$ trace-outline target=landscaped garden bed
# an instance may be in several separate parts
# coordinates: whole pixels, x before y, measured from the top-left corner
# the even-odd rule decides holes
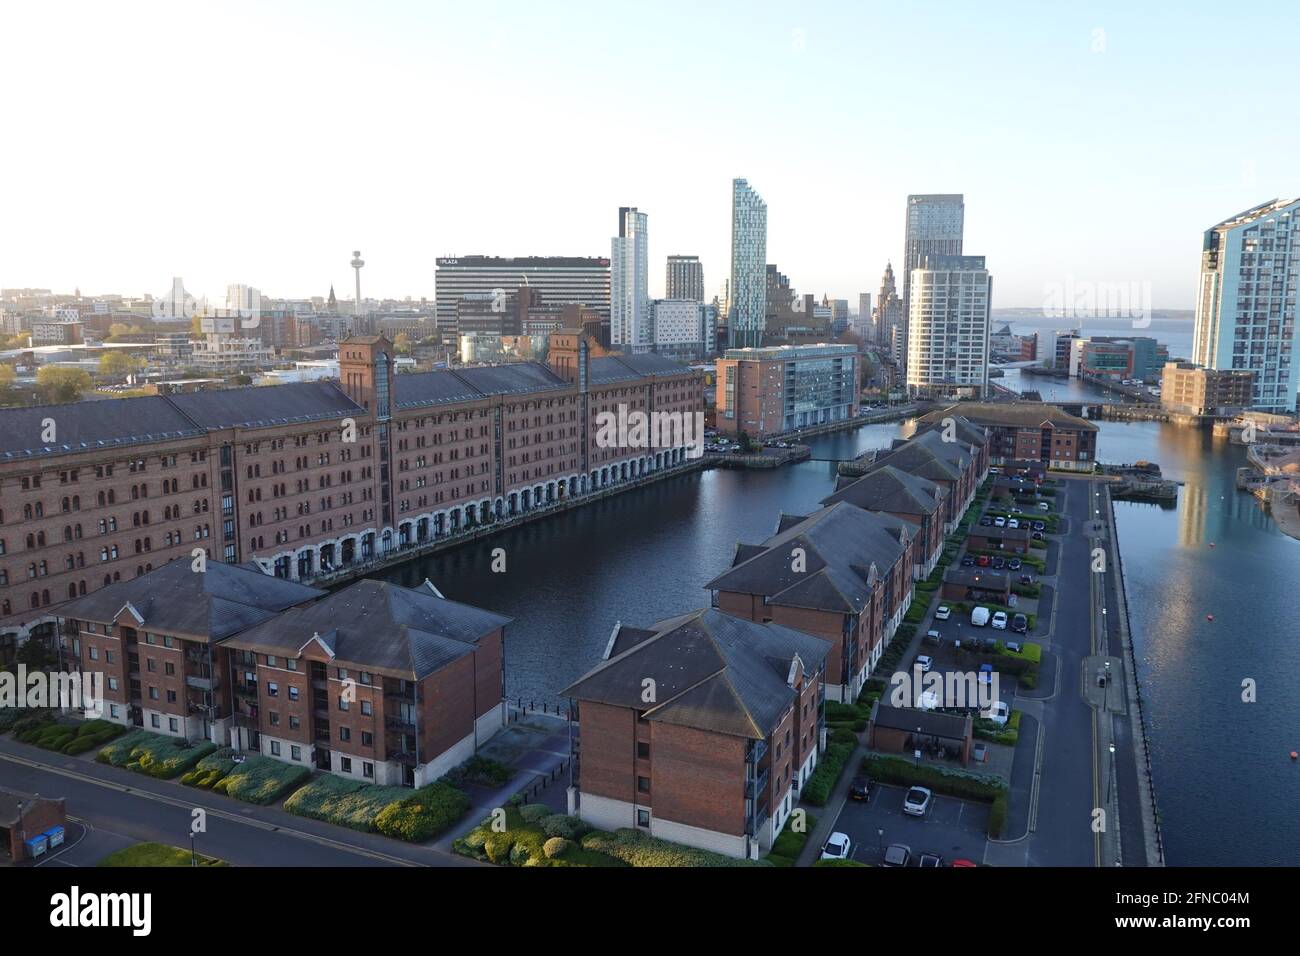
[[[190,850],[153,842],[143,842],[112,853],[96,865],[100,867],[191,867],[196,860],[199,867],[227,867],[231,865],[222,860],[201,854],[192,855]]]
[[[418,789],[373,785],[331,775],[323,775],[293,793],[285,802],[284,809],[298,815],[367,832],[374,832],[410,842],[425,842],[437,836],[462,818],[470,808],[470,801],[463,791],[441,780]]]
[[[182,738],[166,736],[136,729],[103,747],[95,759],[100,762],[142,773],[161,779],[169,779],[191,768],[218,748],[210,742],[191,743]]]
[[[74,755],[86,752],[124,734],[127,729],[122,725],[102,719],[94,719],[85,721],[59,720],[53,711],[43,711],[20,718],[11,724],[15,740],[45,749],[70,755]]]
[[[192,770],[181,776],[181,783],[218,792],[239,800],[259,805],[271,804],[303,783],[312,775],[308,767],[291,764],[261,755],[247,756],[244,760],[236,762],[231,748],[222,748],[199,761]]]

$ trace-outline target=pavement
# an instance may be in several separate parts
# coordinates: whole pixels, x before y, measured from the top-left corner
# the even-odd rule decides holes
[[[877,866],[882,863],[884,849],[892,844],[900,843],[910,848],[913,867],[922,853],[937,853],[946,863],[956,859],[967,859],[978,863],[984,861],[989,804],[939,795],[933,796],[931,809],[924,818],[903,814],[902,805],[908,788],[876,784],[866,801],[851,800],[844,804],[833,829],[849,836],[851,841],[850,858]],[[816,846],[818,856],[824,840]]]

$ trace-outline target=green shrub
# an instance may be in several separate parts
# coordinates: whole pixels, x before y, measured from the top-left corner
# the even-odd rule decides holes
[[[434,838],[459,820],[469,811],[471,804],[467,794],[444,781],[437,781],[415,791],[413,795],[402,801],[390,804],[380,811],[374,820],[377,831],[390,837],[416,843],[422,843]]]
[[[635,867],[726,867],[768,865],[766,861],[753,861],[736,859],[696,848],[684,846],[652,837],[636,829],[622,828],[613,832],[593,831],[582,838],[581,845],[584,849],[608,855]]]
[[[543,846],[543,850],[547,859],[554,859],[562,857],[568,850],[572,846],[571,841],[563,837],[551,837],[544,842]]]
[[[524,821],[530,823],[536,823],[553,814],[555,812],[550,807],[544,804],[529,804],[520,807],[520,814]]]
[[[990,809],[987,828],[987,835],[993,839],[1001,838],[1005,825],[1008,801],[1007,795],[1003,792],[993,799]]]
[[[864,867],[870,865],[851,859],[830,859],[820,860],[814,862],[813,866],[825,868],[836,867]]]
[[[851,746],[857,743],[857,735],[853,730],[843,727],[837,727],[832,729],[828,737],[829,744],[847,744]]]
[[[899,757],[870,754],[863,760],[862,768],[875,782],[905,786],[917,785],[926,787],[937,793],[985,802],[991,802],[1000,794],[1005,793],[1005,784],[1001,779],[925,764],[919,765]]]
[[[207,742],[191,744],[183,739],[156,734],[142,730],[135,730],[102,748],[96,757],[97,761],[128,769],[162,779],[169,779],[192,767],[200,760],[217,749],[215,745]]]
[[[554,837],[561,837],[571,840],[578,839],[592,828],[587,825],[580,818],[560,813],[555,813],[541,820],[540,827],[547,836]]]
[[[221,783],[221,792],[233,798],[258,805],[271,804],[304,782],[312,774],[308,767],[286,763],[271,757],[257,755],[249,757],[239,764],[231,762],[231,767],[224,775],[212,780],[209,786]]]
[[[830,743],[823,754],[817,767],[805,785],[801,794],[802,800],[815,806],[824,806],[829,799],[831,793],[854,749],[853,744],[839,743]]]
[[[792,826],[788,824],[773,842],[771,850],[766,858],[772,865],[781,867],[794,866],[816,825],[817,819],[809,813],[805,818],[803,832],[795,832]]]
[[[509,766],[485,757],[475,756],[448,772],[443,779],[452,786],[476,785],[494,788],[504,786],[515,773]]]

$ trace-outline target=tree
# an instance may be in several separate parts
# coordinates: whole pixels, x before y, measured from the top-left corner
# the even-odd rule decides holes
[[[403,355],[408,355],[411,351],[411,344],[409,336],[404,332],[397,334],[394,340],[394,348],[397,353]]]
[[[89,373],[80,369],[63,368],[54,366],[44,366],[37,372],[37,390],[43,402],[55,404],[73,402],[79,400],[83,394],[93,386]]]
[[[139,370],[144,364],[142,360],[123,351],[115,350],[104,353],[101,357],[99,363],[99,370],[102,375],[113,377],[123,377]]]
[[[109,328],[106,341],[115,341],[125,335],[130,333],[130,327],[122,323],[112,323]]]
[[[16,377],[16,372],[14,366],[6,364],[0,364],[0,389],[8,389],[14,384]]]

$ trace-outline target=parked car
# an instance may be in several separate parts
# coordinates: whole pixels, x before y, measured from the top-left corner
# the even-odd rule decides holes
[[[977,866],[977,864],[967,859],[955,859],[948,866],[955,868],[973,868]]]
[[[1043,501],[1038,503],[1038,509],[1042,511],[1050,511],[1052,506],[1047,502]]]
[[[885,850],[883,865],[886,867],[906,867],[910,863],[911,857],[911,852],[910,848],[902,844],[892,844]]]
[[[1040,532],[1045,531],[1046,527],[1046,522],[1039,520],[1032,523],[1032,527],[1034,531],[1038,531]]]
[[[1006,526],[1009,529],[1019,529],[1020,525],[1019,519],[1012,518],[1007,521]]]
[[[918,865],[922,868],[936,868],[944,866],[940,855],[931,852],[921,854]]]
[[[993,557],[991,567],[994,569],[1003,569],[1006,564],[1006,559],[1000,556]]]
[[[821,855],[821,859],[839,860],[848,859],[851,851],[851,842],[848,836],[841,832],[833,832],[826,842]]]
[[[961,562],[961,567],[970,567],[975,565],[976,561],[975,556],[967,554],[962,557]]]
[[[922,673],[927,673],[932,669],[933,663],[933,659],[927,655],[918,655],[915,661],[916,666],[920,667]]]
[[[991,557],[987,555],[980,555],[976,560],[976,564],[980,567],[989,567],[992,561]]]
[[[1007,526],[1007,519],[1003,516],[997,516],[994,520],[994,525],[999,528]]]
[[[989,720],[1000,726],[1005,726],[1009,719],[1009,705],[1004,701],[994,701],[991,707],[981,710],[980,717],[983,719]]]
[[[1002,630],[1007,629],[1008,619],[1007,614],[1002,611],[997,611],[992,615],[991,624],[992,628]]]
[[[868,800],[870,795],[870,782],[867,774],[858,774],[853,780],[850,787],[849,794],[850,798],[856,800]]]
[[[938,645],[941,641],[941,636],[939,631],[931,628],[926,634],[924,640],[925,643],[933,645]]]
[[[971,614],[970,622],[973,626],[982,627],[988,624],[990,616],[990,609],[983,606],[978,606],[972,609]]]
[[[1031,585],[1035,582],[1032,574],[1025,573],[1020,575],[1019,583],[1023,585]]]
[[[1020,653],[1022,649],[1022,645],[1018,642],[1014,641],[1008,641],[1005,646],[1008,652],[1016,653]]]
[[[951,608],[946,605],[942,605],[936,610],[935,617],[936,620],[945,621],[949,619],[951,615]]]
[[[1006,567],[1008,571],[1018,571],[1022,566],[1022,560],[1014,557],[1007,560]]]
[[[1012,618],[1009,625],[1011,630],[1018,633],[1027,633],[1027,616],[1022,613],[1017,613]]]
[[[926,787],[910,787],[904,801],[903,808],[904,813],[914,816],[925,816],[931,807],[933,798],[931,790]]]
[[[1035,540],[1043,540],[1044,536],[1043,532],[1038,530],[1034,530],[1031,537]]]
[[[979,526],[993,526],[993,518],[986,515],[979,519]]]

